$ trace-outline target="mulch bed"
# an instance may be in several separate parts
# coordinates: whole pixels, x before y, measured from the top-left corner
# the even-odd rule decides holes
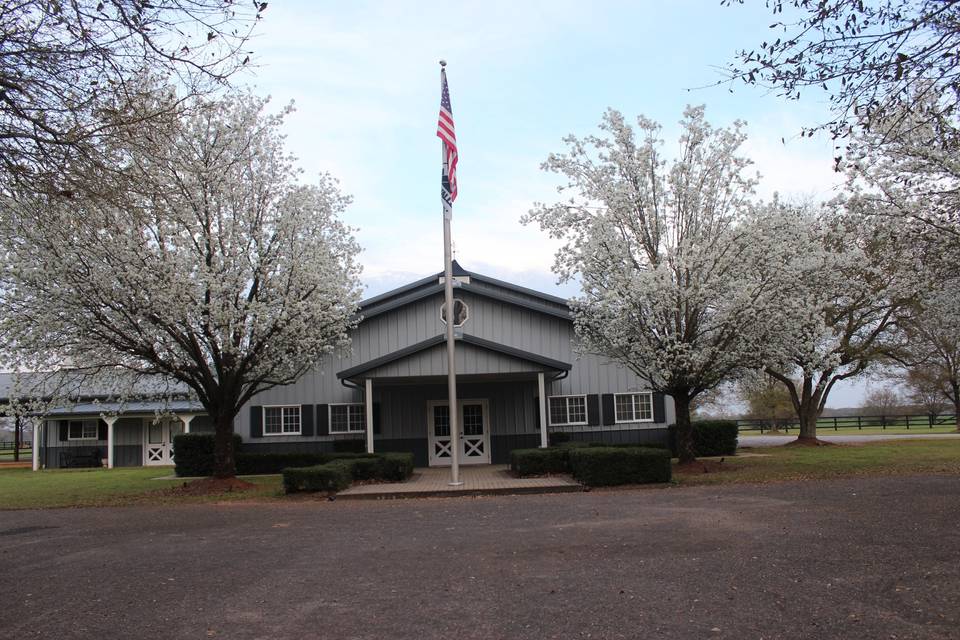
[[[217,495],[225,493],[241,492],[253,489],[257,485],[235,477],[223,479],[210,477],[186,482],[179,486],[167,488],[162,492],[174,496],[196,496]]]
[[[801,439],[799,438],[783,446],[790,447],[811,447],[834,446],[839,446],[838,444],[817,439]]]
[[[707,473],[717,473],[734,471],[736,467],[721,460],[697,460],[693,462],[678,464],[673,467],[673,473],[680,475],[697,475]]]

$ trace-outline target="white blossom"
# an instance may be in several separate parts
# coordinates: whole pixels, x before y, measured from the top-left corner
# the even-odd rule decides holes
[[[189,115],[125,129],[113,142],[114,171],[85,177],[89,186],[68,199],[20,192],[3,201],[0,240],[4,254],[0,328],[7,352],[21,369],[46,370],[66,361],[87,368],[133,371],[170,377],[187,385],[217,422],[219,475],[233,474],[229,435],[235,414],[255,393],[293,382],[334,348],[346,344],[359,297],[357,247],[350,230],[337,217],[349,201],[327,174],[313,184],[302,184],[293,160],[284,150],[280,128],[285,114],[267,115],[264,99],[240,95],[192,106]]]

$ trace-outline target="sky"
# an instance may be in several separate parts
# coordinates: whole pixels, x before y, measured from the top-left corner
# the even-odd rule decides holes
[[[439,103],[439,59],[445,58],[459,150],[459,194],[452,218],[456,259],[464,268],[565,297],[577,293],[574,284],[559,284],[551,271],[556,244],[536,227],[521,225],[520,218],[537,202],[556,201],[557,176],[543,172],[539,166],[549,153],[563,151],[563,136],[593,134],[605,109],[615,107],[633,121],[640,113],[661,123],[667,146],[676,139],[684,106],[705,103],[709,122],[719,127],[744,119],[749,138],[743,150],[762,177],[757,196],[768,200],[773,195],[821,200],[831,197],[840,181],[832,168],[832,145],[826,137],[799,138],[801,127],[826,119],[826,97],[812,93],[799,101],[788,101],[762,88],[716,83],[737,49],[756,46],[768,35],[771,16],[760,1],[723,8],[719,0],[551,2],[479,2],[270,2],[252,44],[254,66],[238,81],[272,97],[274,109],[293,101],[297,110],[286,121],[287,144],[309,179],[330,172],[354,199],[344,216],[363,248],[365,298],[443,269],[442,210],[439,195],[441,144],[435,133]],[[835,389],[830,406],[851,406],[859,402],[863,384]]]

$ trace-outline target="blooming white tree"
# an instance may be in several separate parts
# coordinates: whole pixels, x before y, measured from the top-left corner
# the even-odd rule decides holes
[[[956,415],[960,416],[960,277],[940,280],[923,293],[916,306],[901,313],[901,322],[907,337],[906,343],[898,355],[899,362],[908,367],[906,382],[915,400],[930,408],[937,407],[936,399],[950,401]]]
[[[752,215],[755,177],[748,175],[749,160],[738,153],[745,138],[740,121],[729,128],[714,128],[705,121],[703,107],[689,107],[684,114],[677,158],[669,162],[661,155],[660,125],[641,116],[633,129],[618,111],[609,110],[601,121],[602,136],[566,137],[567,153],[550,155],[542,167],[568,179],[559,192],[572,194],[556,204],[539,204],[525,217],[565,243],[556,257],[555,270],[563,280],[579,279],[583,293],[571,302],[581,350],[601,354],[627,367],[653,388],[674,398],[680,461],[694,460],[690,412],[691,401],[746,368],[761,367],[780,326],[771,306],[779,300],[780,266],[789,263],[797,249],[795,238],[775,227],[780,220]]]
[[[779,359],[767,366],[766,372],[784,385],[789,393],[800,423],[799,442],[815,444],[817,421],[835,384],[866,373],[873,367],[885,362],[904,345],[897,314],[909,308],[924,285],[919,255],[910,243],[901,241],[901,233],[907,230],[898,220],[852,214],[830,207],[816,215],[800,212],[808,237],[803,258],[795,261],[789,269],[791,285],[783,291],[783,306],[789,310],[783,317]]]
[[[869,215],[881,215],[919,222],[911,238],[917,249],[929,253],[928,267],[940,268],[942,278],[952,278],[960,261],[960,128],[955,117],[941,114],[931,116],[902,109],[894,113],[889,119],[877,120],[868,128],[865,124],[847,147],[846,159],[843,164],[847,177],[850,207]],[[928,105],[927,112],[934,110],[934,105]]]
[[[301,184],[293,158],[285,153],[280,128],[285,114],[267,115],[264,100],[241,94],[223,100],[192,105],[189,117],[156,120],[148,127],[128,127],[109,152],[115,167],[108,173],[87,176],[91,186],[66,199],[24,190],[4,200],[0,231],[3,253],[0,331],[6,348],[22,369],[45,370],[65,361],[88,368],[156,374],[177,380],[189,387],[214,420],[216,431],[215,476],[233,476],[232,423],[242,405],[258,392],[294,381],[337,346],[345,344],[359,297],[357,247],[350,230],[337,217],[349,201],[327,175],[313,185]]]
[[[63,170],[80,162],[97,161],[103,138],[115,134],[117,128],[158,114],[117,110],[117,106],[142,98],[143,75],[175,78],[182,93],[205,93],[216,88],[250,60],[249,38],[269,3],[228,0],[76,0],[68,2],[44,0],[21,0],[0,3],[0,184],[18,183],[21,188],[67,190],[79,188],[61,181]]]

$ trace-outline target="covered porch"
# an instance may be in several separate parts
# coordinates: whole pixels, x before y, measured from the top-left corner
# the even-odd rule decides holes
[[[548,446],[546,396],[551,381],[567,376],[570,364],[470,336],[461,336],[457,341],[457,410],[460,421],[460,434],[456,443],[451,437],[444,340],[438,337],[337,373],[343,384],[363,391],[363,425],[367,451],[413,451],[417,467],[449,466],[455,446],[462,465],[505,464],[512,449]]]
[[[33,470],[79,466],[103,466],[107,468],[135,466],[173,466],[173,438],[180,433],[212,431],[212,425],[199,403],[188,401],[176,401],[169,403],[133,402],[124,404],[104,403],[85,403],[56,409],[33,419],[33,443],[41,443],[33,448],[32,466]]]

